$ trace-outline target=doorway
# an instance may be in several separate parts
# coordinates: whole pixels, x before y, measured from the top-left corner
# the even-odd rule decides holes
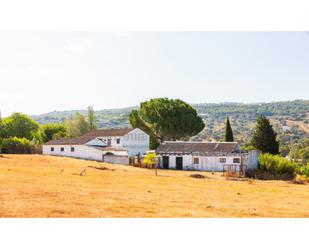
[[[169,167],[169,156],[164,156],[162,157],[163,163],[163,167],[164,169],[168,169]]]
[[[182,170],[183,168],[183,157],[176,157],[176,169],[178,170]]]

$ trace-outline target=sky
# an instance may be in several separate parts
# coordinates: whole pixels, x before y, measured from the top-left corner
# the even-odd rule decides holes
[[[7,116],[14,112],[21,112],[29,114],[38,114],[54,111],[86,109],[90,104],[97,110],[111,108],[118,108],[138,105],[142,101],[157,97],[179,98],[190,103],[242,102],[246,103],[267,102],[300,99],[309,99],[309,32],[0,32],[0,110],[3,116]]]

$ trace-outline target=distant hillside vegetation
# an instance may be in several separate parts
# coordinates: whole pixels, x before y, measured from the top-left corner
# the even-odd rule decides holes
[[[230,117],[231,123],[236,139],[244,142],[250,137],[255,127],[256,118],[261,114],[268,116],[272,122],[281,142],[288,143],[302,139],[309,136],[309,126],[308,122],[309,108],[309,100],[297,100],[293,101],[286,101],[267,103],[245,104],[241,103],[197,104],[193,104],[206,124],[205,130],[192,139],[195,140],[218,140],[222,139],[224,132],[224,125],[226,117]],[[138,107],[133,107],[114,109],[108,109],[96,111],[99,128],[124,127],[129,126],[128,115],[132,109],[137,109]],[[78,111],[56,111],[32,117],[41,124],[62,122]],[[86,115],[86,110],[77,110],[82,114]]]

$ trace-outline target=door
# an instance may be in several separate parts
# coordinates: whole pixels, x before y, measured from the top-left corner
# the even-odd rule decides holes
[[[169,156],[164,156],[162,157],[163,163],[163,167],[164,169],[168,169],[169,167]]]
[[[182,170],[183,168],[183,157],[176,157],[176,169],[178,170]]]

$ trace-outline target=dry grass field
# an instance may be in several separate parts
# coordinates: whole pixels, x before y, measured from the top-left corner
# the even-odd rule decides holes
[[[198,179],[190,177],[193,172],[183,171],[159,170],[157,177],[152,170],[74,159],[34,155],[5,155],[0,158],[0,217],[309,217],[309,185],[296,185],[289,182],[246,180],[242,181],[228,180],[219,174],[202,173],[206,179]],[[102,170],[89,167],[85,176],[80,176],[80,172],[88,166],[99,167],[106,167]]]

